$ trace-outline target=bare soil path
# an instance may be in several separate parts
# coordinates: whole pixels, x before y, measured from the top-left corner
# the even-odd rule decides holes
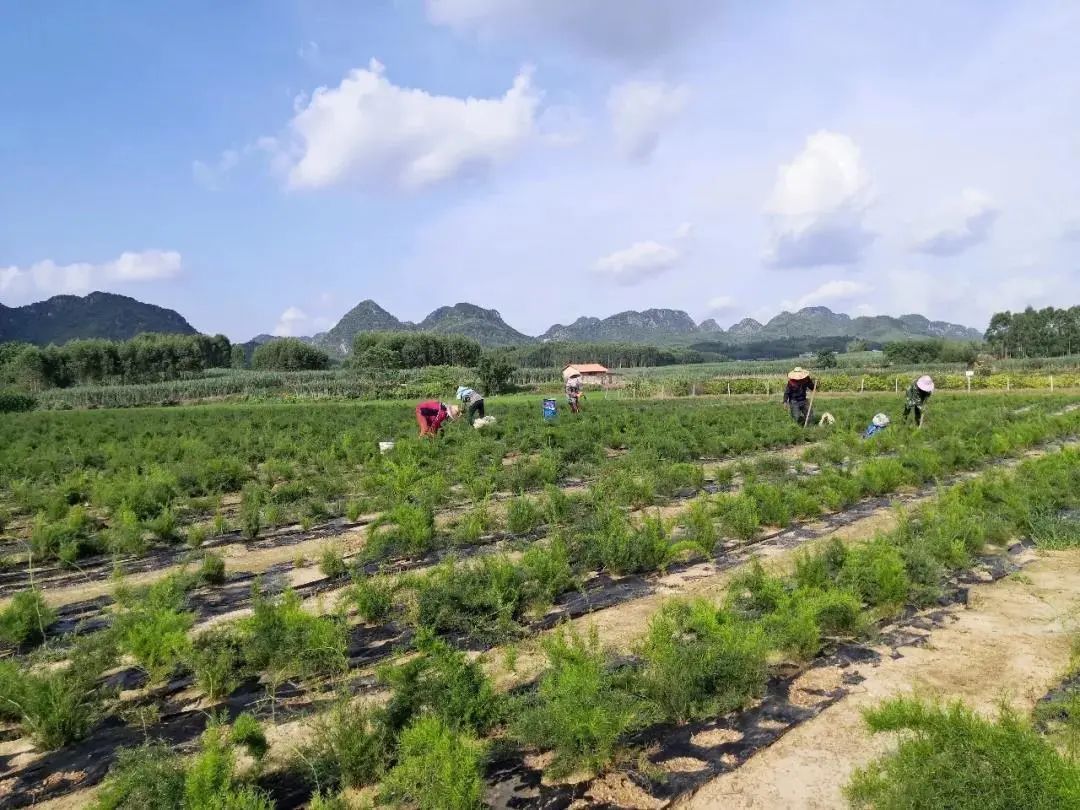
[[[887,736],[872,737],[865,729],[860,712],[887,698],[911,693],[948,700],[959,699],[989,715],[1003,699],[1023,711],[1030,711],[1036,701],[1060,680],[1070,656],[1070,635],[1080,619],[1080,550],[1042,553],[1019,573],[995,584],[972,587],[967,608],[955,608],[955,621],[930,633],[924,645],[905,649],[901,658],[884,657],[878,664],[859,667],[865,680],[841,700],[747,761],[743,766],[712,781],[676,806],[682,808],[740,810],[821,810],[847,807],[842,791],[853,771],[893,745]]]

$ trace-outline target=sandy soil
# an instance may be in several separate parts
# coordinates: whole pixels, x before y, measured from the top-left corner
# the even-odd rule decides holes
[[[889,737],[871,737],[864,728],[860,712],[888,697],[910,693],[946,699],[959,699],[988,714],[1004,699],[1025,712],[1059,679],[1070,658],[1070,631],[1075,631],[1080,613],[1080,551],[1045,553],[1024,569],[1023,575],[972,588],[969,607],[955,610],[956,622],[934,631],[925,647],[907,648],[898,660],[886,656],[880,665],[859,668],[865,679],[849,696],[791,732],[737,770],[715,779],[677,807],[770,810],[820,810],[846,807],[841,790],[853,771],[894,743]]]

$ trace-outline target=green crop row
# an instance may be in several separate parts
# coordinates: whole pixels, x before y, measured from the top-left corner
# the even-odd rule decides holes
[[[521,492],[570,479],[592,478],[607,472],[630,486],[633,478],[668,477],[658,485],[661,492],[669,489],[673,472],[692,482],[693,472],[671,465],[697,463],[698,458],[736,455],[816,439],[818,432],[800,430],[777,405],[693,401],[678,402],[590,402],[587,415],[544,424],[537,405],[510,401],[499,408],[499,423],[483,432],[452,424],[438,441],[417,441],[409,409],[391,405],[216,406],[164,411],[39,413],[9,415],[0,426],[0,529],[5,517],[29,516],[12,535],[28,544],[38,558],[56,557],[67,562],[102,551],[123,554],[140,553],[152,542],[174,542],[184,535],[196,546],[210,535],[241,528],[248,537],[287,523],[312,524],[341,514],[353,518],[372,510],[434,509],[464,497],[478,501],[497,491]],[[1064,398],[1043,395],[1039,398],[981,398],[975,403],[946,398],[934,404],[926,435],[937,436],[962,416],[970,426],[976,413],[988,423],[1003,420],[1009,410],[1028,403],[1033,417],[1065,402]],[[874,411],[895,402],[862,398],[829,402],[839,421],[829,432],[853,444]],[[380,456],[377,443],[391,436],[398,440],[392,453]]]
[[[836,541],[815,552],[800,553],[791,574],[777,577],[754,565],[733,580],[723,601],[670,600],[653,616],[628,660],[601,646],[596,636],[557,630],[542,643],[548,661],[534,689],[508,695],[496,691],[478,664],[436,637],[430,628],[420,629],[410,655],[379,668],[378,677],[390,699],[368,708],[341,703],[317,719],[311,741],[296,752],[291,765],[320,795],[319,806],[338,806],[331,795],[342,789],[378,785],[381,800],[434,808],[474,808],[481,805],[484,756],[516,746],[525,751],[550,751],[549,776],[604,768],[624,753],[634,732],[656,723],[679,722],[736,711],[761,695],[777,661],[807,662],[817,656],[828,639],[862,637],[883,617],[895,615],[905,604],[924,605],[934,597],[947,572],[966,566],[990,544],[1001,544],[1080,503],[1080,453],[1068,450],[1025,462],[1013,471],[995,471],[951,488],[903,521],[900,527],[865,544],[849,545]],[[890,781],[928,766],[947,769],[924,785],[899,780],[917,795],[941,796],[939,785],[962,782],[961,775],[945,772],[971,749],[956,749],[935,713],[898,706],[885,708],[871,719],[880,729],[910,727],[919,735],[893,756],[895,761],[861,775],[851,793],[867,807],[909,806],[882,800],[899,793]],[[1013,776],[1015,768],[994,778],[1011,797],[1018,786],[1028,786],[1032,796],[1073,797],[1069,783],[1037,786],[1035,776]],[[104,793],[110,796],[148,782],[131,778],[137,754],[130,754],[111,776]],[[1035,760],[1033,754],[1047,751],[1028,742],[1012,749],[1038,773],[1062,773],[1054,758]],[[948,717],[954,734],[976,723],[970,716]],[[488,579],[507,579],[506,570],[486,573]],[[974,781],[969,787],[984,797],[992,795]]]

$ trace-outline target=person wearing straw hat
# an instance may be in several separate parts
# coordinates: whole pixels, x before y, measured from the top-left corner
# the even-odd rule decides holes
[[[565,381],[565,391],[569,408],[571,412],[576,414],[580,412],[580,401],[582,394],[582,379],[580,374],[573,374]]]
[[[456,420],[460,414],[460,409],[454,405],[450,405],[434,400],[420,402],[416,408],[416,417],[420,430],[420,437],[437,435],[446,420]]]
[[[482,419],[485,418],[485,408],[483,395],[471,388],[466,386],[459,386],[456,393],[456,398],[463,402],[467,409],[467,416],[470,425],[473,425],[477,417]]]
[[[797,366],[788,374],[788,381],[784,391],[783,402],[788,407],[793,420],[804,426],[809,423],[811,406],[807,401],[807,392],[816,390],[816,383],[805,369]]]
[[[934,391],[935,386],[931,377],[927,375],[921,375],[907,390],[905,404],[903,412],[903,419],[906,423],[909,414],[914,413],[915,423],[917,427],[921,428],[924,416],[923,412],[927,401]]]

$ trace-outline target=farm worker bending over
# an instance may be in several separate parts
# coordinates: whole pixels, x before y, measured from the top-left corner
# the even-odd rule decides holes
[[[788,406],[793,420],[802,425],[808,424],[810,407],[807,401],[807,392],[816,390],[816,384],[807,371],[800,367],[796,367],[788,374],[788,381],[784,392],[783,403]]]
[[[879,432],[883,431],[890,423],[890,419],[885,413],[878,413],[873,418],[871,423],[863,433],[862,438],[867,439]]]
[[[416,408],[416,416],[421,436],[430,435],[436,435],[440,430],[443,424],[447,419],[454,420],[459,416],[460,410],[457,406],[445,404],[435,400],[420,402]]]
[[[477,417],[484,418],[485,414],[484,397],[473,389],[465,386],[459,386],[455,396],[467,406],[467,413],[469,424],[472,425]]]
[[[916,426],[921,428],[923,421],[923,410],[926,406],[927,401],[934,391],[934,383],[931,377],[927,375],[922,375],[907,389],[903,417],[905,423],[910,413],[914,413]]]
[[[581,376],[575,374],[568,379],[565,384],[565,390],[569,407],[572,413],[578,413],[580,410],[580,401],[582,386]]]

